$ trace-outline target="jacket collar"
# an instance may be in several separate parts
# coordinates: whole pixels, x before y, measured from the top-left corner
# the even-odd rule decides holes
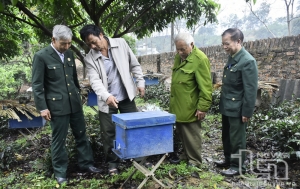
[[[117,41],[113,39],[105,36],[107,38],[110,48],[113,48],[118,47],[119,44],[116,42]],[[100,51],[97,51],[93,49],[91,49],[90,52],[92,56],[93,60],[95,60],[99,58],[100,56],[101,58],[101,54]]]
[[[59,56],[56,51],[55,51],[51,45],[49,45],[46,49],[47,52],[53,57],[60,62],[62,62]]]
[[[193,47],[191,52],[186,59],[186,62],[191,62],[192,60],[193,55],[194,55],[197,50],[197,48],[194,44],[194,47]]]
[[[176,55],[176,59],[175,61],[176,65],[174,65],[173,70],[178,69],[182,67],[188,63],[192,63],[193,56],[196,52],[197,50],[197,46],[196,48],[195,44],[191,52],[185,60],[186,61],[182,61],[181,63],[181,58],[177,53]]]
[[[234,62],[239,62],[243,55],[245,51],[244,47],[242,47],[239,52],[238,52],[234,55],[235,56],[231,58],[234,60],[236,61]]]

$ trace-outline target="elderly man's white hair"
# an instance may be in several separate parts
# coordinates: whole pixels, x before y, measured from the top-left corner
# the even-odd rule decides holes
[[[53,29],[52,36],[57,40],[68,40],[72,39],[73,34],[72,33],[71,29],[64,25],[55,25]]]
[[[174,38],[175,43],[178,41],[182,40],[186,42],[187,45],[191,45],[189,44],[194,43],[194,39],[190,33],[180,33],[176,35],[175,40]]]

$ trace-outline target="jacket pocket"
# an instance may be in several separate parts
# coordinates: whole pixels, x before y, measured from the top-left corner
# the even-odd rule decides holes
[[[51,111],[49,112],[54,111],[58,111],[62,110],[63,106],[62,100],[63,98],[64,97],[60,94],[57,94],[53,95],[47,95],[46,100],[47,98],[47,101],[48,109]]]
[[[234,67],[230,69],[230,73],[229,78],[230,82],[234,83],[241,79],[241,71],[240,71],[235,67]]]
[[[187,69],[180,68],[179,84],[180,83],[186,84],[190,84],[196,81],[193,80],[195,80],[194,77],[194,71],[190,70],[185,70]]]
[[[224,106],[226,111],[235,112],[240,112],[242,107],[242,98],[240,97],[229,96],[225,97],[226,99],[226,101],[222,102],[226,105]]]
[[[61,65],[47,65],[47,69],[46,72],[48,77],[52,79],[57,78],[59,78],[60,74],[60,71]]]

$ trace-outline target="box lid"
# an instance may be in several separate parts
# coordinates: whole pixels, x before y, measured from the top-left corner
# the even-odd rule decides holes
[[[176,116],[167,112],[161,111],[150,111],[146,112],[140,112],[128,113],[116,114],[112,114],[112,121],[114,122],[124,129],[129,129],[133,128],[146,127],[161,125],[170,124],[174,124],[176,119]]]

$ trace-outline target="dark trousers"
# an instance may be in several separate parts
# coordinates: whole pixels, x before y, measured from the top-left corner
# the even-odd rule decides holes
[[[182,123],[176,122],[176,131],[182,143],[184,151],[184,154],[189,163],[191,163],[197,166],[198,166],[202,163],[201,152],[202,148],[201,131],[201,122],[199,121],[194,121],[196,122],[186,123]],[[182,158],[180,159],[184,159],[186,158]]]
[[[240,150],[246,150],[246,130],[247,122],[243,123],[242,121],[242,117],[230,117],[223,115],[222,116],[222,139],[224,152],[225,160],[226,161],[230,162],[230,168],[234,170],[239,171],[239,167],[243,171],[245,171],[244,160],[245,162],[245,152],[241,153]],[[233,158],[230,156],[233,154],[240,155],[239,157]]]
[[[113,142],[115,139],[115,125],[112,121],[112,114],[123,113],[137,112],[138,111],[135,103],[133,99],[131,102],[129,98],[118,103],[118,108],[109,107],[109,113],[104,113],[99,111],[99,115],[101,134],[101,138],[102,138],[105,155],[105,161],[109,164],[109,168],[115,168],[117,167],[119,163],[119,159],[117,155],[112,151],[113,146]]]
[[[55,177],[66,177],[66,172],[68,164],[68,156],[65,144],[66,139],[68,132],[69,124],[75,139],[76,146],[78,153],[78,164],[80,169],[84,169],[89,167],[93,165],[93,156],[91,147],[89,141],[86,136],[86,132],[84,116],[82,111],[78,111],[80,112],[72,113],[67,115],[59,116],[52,116],[50,123],[52,131],[52,139],[51,150],[52,164],[54,171]]]

